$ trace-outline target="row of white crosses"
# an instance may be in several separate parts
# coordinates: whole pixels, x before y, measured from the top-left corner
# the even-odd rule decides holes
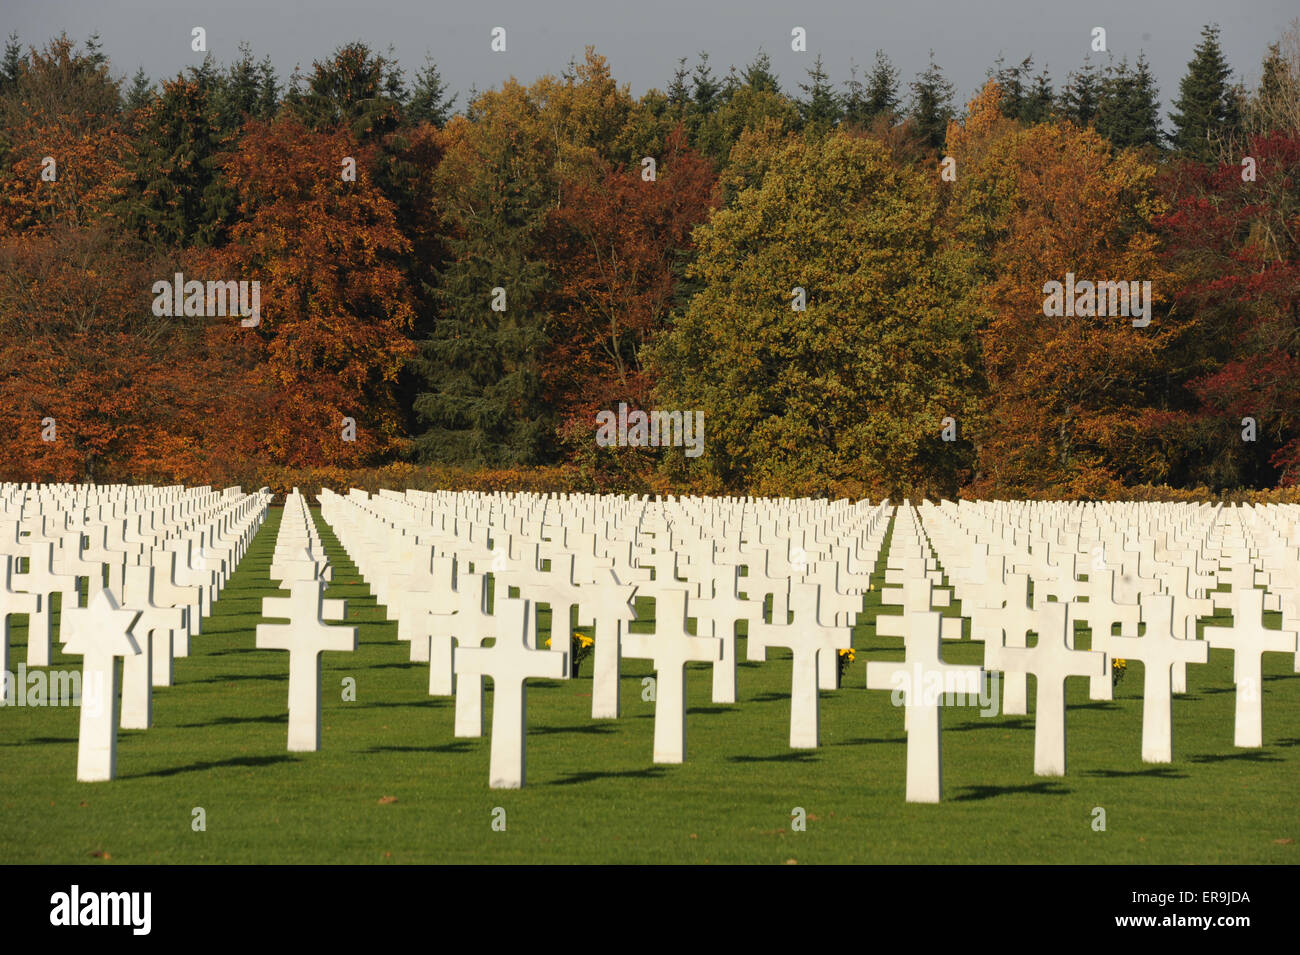
[[[0,616],[4,622],[3,670],[8,671],[8,646],[12,618],[16,613],[28,616],[28,666],[50,666],[53,640],[52,596],[60,594],[61,610],[58,636],[66,654],[83,656],[77,777],[82,781],[101,781],[115,777],[117,728],[149,729],[153,715],[153,687],[173,685],[173,659],[190,654],[190,640],[264,520],[270,496],[264,492],[246,495],[237,487],[217,493],[208,488],[53,485],[0,485],[0,563],[5,585],[0,591]],[[80,581],[86,581],[86,605],[80,603]],[[120,692],[116,659],[123,658]],[[26,572],[17,572],[19,560],[26,559]]]
[[[357,650],[357,628],[331,625],[346,618],[346,600],[323,597],[333,572],[303,496],[296,487],[286,498],[268,575],[290,593],[288,597],[264,597],[262,603],[263,617],[286,619],[286,623],[258,623],[255,638],[256,648],[288,651],[289,655],[288,708],[288,750],[292,752],[315,752],[321,747],[321,652]]]
[[[1235,746],[1262,746],[1261,656],[1265,652],[1297,653],[1296,621],[1284,612],[1283,631],[1263,627],[1265,601],[1289,598],[1295,584],[1284,585],[1276,595],[1259,590],[1261,553],[1267,554],[1272,579],[1294,581],[1300,569],[1295,507],[1227,508],[1212,505],[1064,504],[1049,506],[1039,502],[949,502],[921,508],[927,532],[972,623],[972,638],[986,641],[986,666],[1007,672],[1004,713],[1024,713],[1023,675],[1035,672],[1042,700],[1043,676],[1088,675],[1093,699],[1111,699],[1110,659],[1135,659],[1144,663],[1142,760],[1159,764],[1172,761],[1172,695],[1186,690],[1185,664],[1207,662],[1209,646],[1233,650],[1237,700]],[[1090,625],[1094,660],[1062,653],[1056,645],[1057,620],[1050,621],[1051,653],[1024,654],[1026,632],[1038,632],[1040,649],[1046,636],[1041,624],[1056,605],[1064,608],[1064,639],[1071,648],[1075,618]],[[1043,714],[1040,705],[1034,771],[1045,776],[1064,773],[1063,727],[1060,747],[1042,743]],[[1232,626],[1204,626],[1204,640],[1196,639],[1197,625],[1219,605],[1233,613]],[[1267,536],[1261,550],[1247,524]],[[1229,583],[1231,590],[1207,596],[1218,583]]]
[[[523,621],[522,650],[551,653],[568,667],[573,618],[594,628],[593,719],[619,717],[619,660],[624,657],[652,660],[656,672],[654,761],[680,763],[685,757],[685,663],[693,661],[712,663],[714,702],[736,702],[735,636],[739,622],[747,622],[751,659],[764,659],[768,646],[789,646],[796,659],[792,691],[791,746],[814,747],[818,744],[817,688],[835,689],[838,673],[837,649],[846,648],[888,523],[888,506],[837,502],[768,502],[749,499],[695,499],[659,501],[579,495],[560,497],[382,492],[374,498],[354,489],[347,498],[322,490],[322,513],[378,598],[398,622],[398,637],[411,642],[411,659],[430,663],[430,693],[456,695],[456,735],[482,734],[482,675],[476,667],[486,638],[500,639],[501,614],[487,612],[487,574],[492,576],[496,603],[503,605],[512,590],[533,612],[512,615],[508,637],[513,642],[515,618]],[[506,745],[521,773],[508,779],[492,772],[492,785],[522,784],[522,731],[511,716]],[[630,633],[636,595],[655,599],[654,635]],[[551,649],[538,647],[537,604],[551,607]],[[769,621],[762,610],[766,599],[773,605]],[[689,633],[688,617],[696,620],[696,634]],[[492,751],[498,750],[496,717]]]

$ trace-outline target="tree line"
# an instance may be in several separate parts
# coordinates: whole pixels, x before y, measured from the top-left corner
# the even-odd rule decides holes
[[[460,108],[431,60],[410,77],[391,56],[351,42],[286,80],[245,45],[231,65],[206,60],[161,83],[115,76],[98,40],[55,39],[38,49],[9,38],[0,69],[0,479],[223,482],[267,466],[361,468],[399,461],[490,468],[565,465],[604,487],[643,487],[648,477],[714,492],[1099,496],[1129,485],[1272,487],[1300,478],[1300,270],[1300,30],[1294,25],[1266,50],[1255,87],[1235,79],[1211,25],[1193,50],[1164,131],[1157,88],[1144,57],[1083,63],[1058,87],[1031,59],[991,66],[987,82],[963,108],[935,59],[907,85],[884,52],[836,85],[817,56],[797,89],[784,89],[761,50],[745,68],[716,72],[707,54],[637,98],[593,49],[556,75],[471,94]],[[704,454],[596,445],[595,415],[623,404],[704,412]],[[153,285],[174,276],[260,283],[260,322],[153,313]],[[1043,285],[1066,278],[1151,284],[1150,325],[1098,314],[1046,316]]]

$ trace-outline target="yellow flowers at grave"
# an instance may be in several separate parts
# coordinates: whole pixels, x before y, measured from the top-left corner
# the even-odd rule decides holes
[[[1118,685],[1125,675],[1127,668],[1127,661],[1121,658],[1117,658],[1112,661],[1112,675],[1113,687]]]
[[[570,656],[571,662],[571,673],[573,677],[577,677],[580,663],[590,655],[594,648],[594,637],[580,633],[573,633],[571,640]],[[545,646],[549,649],[551,645],[551,640],[549,636],[545,641]]]

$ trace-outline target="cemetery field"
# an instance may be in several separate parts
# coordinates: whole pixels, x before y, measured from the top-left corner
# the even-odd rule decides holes
[[[1300,680],[1287,653],[1264,656],[1264,747],[1234,749],[1232,655],[1211,649],[1209,665],[1187,667],[1188,693],[1174,697],[1174,762],[1153,767],[1140,761],[1142,665],[1132,660],[1112,702],[1089,702],[1086,678],[1068,681],[1068,776],[1050,780],[1033,775],[1033,677],[1029,716],[983,716],[976,705],[943,708],[944,802],[906,804],[903,715],[886,692],[864,690],[865,660],[902,660],[899,640],[874,636],[883,557],[853,640],[857,655],[839,691],[821,693],[821,748],[804,752],[789,749],[791,665],[787,651],[770,650],[768,663],[747,663],[743,638],[738,649],[740,702],[712,704],[708,664],[688,664],[687,757],[682,765],[652,764],[653,702],[643,699],[643,678],[653,673],[651,661],[623,660],[621,720],[591,720],[591,658],[574,681],[529,681],[526,788],[488,789],[489,738],[454,739],[452,698],[428,696],[428,664],[415,663],[329,528],[313,510],[335,574],[327,596],[349,598],[348,622],[359,626],[359,650],[322,655],[322,752],[286,752],[288,654],[253,649],[262,598],[278,593],[267,574],[282,512],[276,507],[175,672],[175,686],[154,691],[154,728],[119,732],[116,781],[77,783],[78,708],[38,706],[0,708],[0,863],[851,863],[1300,863]],[[944,643],[948,662],[979,664],[983,647],[965,640]],[[26,633],[20,622],[11,638],[10,667],[25,659]],[[56,642],[54,669],[79,669],[82,659],[59,654]],[[806,813],[806,831],[792,827],[796,806]],[[345,679],[355,679],[355,701],[343,700]],[[1097,806],[1105,811],[1105,831],[1094,830]],[[191,825],[201,807],[207,828]]]

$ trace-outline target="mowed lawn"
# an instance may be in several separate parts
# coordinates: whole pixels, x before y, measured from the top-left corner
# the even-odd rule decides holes
[[[749,663],[740,640],[740,703],[714,705],[708,665],[688,666],[687,760],[679,766],[652,763],[653,703],[643,700],[643,678],[653,673],[648,661],[623,661],[621,720],[591,720],[590,658],[575,681],[533,681],[528,688],[527,787],[513,792],[488,789],[489,739],[454,739],[452,699],[427,696],[428,666],[416,664],[333,536],[314,511],[336,570],[329,596],[349,598],[348,620],[359,626],[359,651],[322,655],[323,747],[319,753],[287,753],[287,653],[253,648],[261,598],[277,592],[266,574],[281,512],[276,508],[184,659],[176,660],[176,686],[155,690],[153,729],[119,732],[118,779],[108,783],[76,783],[77,708],[0,708],[0,863],[518,863],[523,862],[1300,863],[1300,682],[1290,655],[1265,655],[1263,749],[1234,749],[1232,655],[1211,650],[1209,666],[1188,666],[1189,693],[1175,698],[1174,763],[1155,767],[1140,762],[1142,666],[1132,661],[1113,703],[1089,703],[1085,678],[1069,680],[1069,775],[1049,780],[1033,775],[1033,680],[1028,717],[982,717],[975,706],[944,709],[944,802],[911,806],[904,801],[905,746],[902,716],[886,692],[864,690],[864,661],[902,659],[901,642],[873,632],[883,561],[853,639],[858,655],[839,691],[821,693],[821,749],[795,752],[788,747],[790,662],[780,650],[767,663]],[[944,645],[950,662],[980,663],[983,647],[965,640]],[[10,669],[26,659],[26,627],[19,620],[10,646]],[[806,832],[791,827],[796,806],[806,812]],[[1094,831],[1095,806],[1106,810],[1106,831]],[[58,656],[54,668],[78,668],[81,658]],[[356,701],[343,701],[343,681],[356,681]],[[191,827],[198,806],[206,813],[206,831]],[[493,829],[496,808],[504,809],[505,831]]]

